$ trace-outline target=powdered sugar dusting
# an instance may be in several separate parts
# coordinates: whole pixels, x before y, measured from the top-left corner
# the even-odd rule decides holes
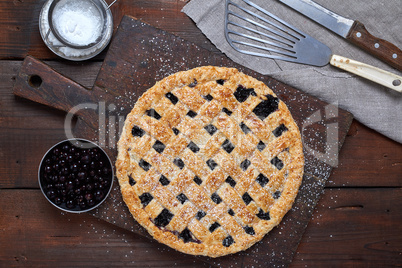
[[[305,151],[307,159],[305,173],[305,177],[298,196],[292,209],[280,224],[263,241],[258,243],[245,252],[230,256],[230,261],[223,259],[208,259],[209,262],[219,267],[239,267],[244,263],[240,260],[244,257],[250,265],[249,267],[266,267],[266,260],[279,260],[271,267],[282,267],[287,265],[291,257],[282,251],[275,245],[294,244],[295,240],[299,239],[307,224],[319,198],[332,168],[330,165],[323,165],[325,158],[329,159],[333,157],[325,154],[322,159],[317,159],[310,155],[308,151]],[[172,51],[177,51],[177,47],[172,47],[171,35],[165,33],[146,39],[138,40],[145,50],[138,52],[138,57],[143,57],[141,68],[129,62],[124,63],[124,68],[129,70],[137,76],[145,75],[155,82],[173,73],[189,68],[188,59],[183,55],[181,59]],[[281,96],[287,96],[283,100],[288,106],[291,111],[302,107],[306,110],[295,112],[297,122],[307,145],[316,149],[326,148],[326,140],[314,131],[309,131],[315,126],[302,126],[306,119],[321,109],[321,115],[326,112],[321,103],[313,103],[308,95],[302,94],[295,94],[295,92],[277,84],[270,85],[270,87]],[[210,61],[200,48],[193,47],[185,41],[178,45],[182,54],[186,55],[188,51],[200,51],[199,56],[192,57],[191,65],[207,65]],[[115,97],[117,112],[120,107],[134,107],[134,102],[139,96],[128,89],[121,96]],[[112,210],[116,212],[126,210],[121,201],[114,200],[111,207],[99,213],[109,222],[118,223],[117,219],[108,219],[108,211]],[[123,213],[120,217],[125,219],[124,227],[136,233],[146,234],[143,229],[133,225],[134,221],[130,215]],[[130,79],[131,87],[145,87],[135,76]],[[162,252],[175,251],[150,240]],[[325,125],[326,118],[314,123]],[[150,53],[145,58],[143,52]],[[115,188],[114,192],[119,193],[119,189]],[[117,77],[115,81],[119,82],[121,78]],[[150,82],[149,88],[154,84]],[[332,112],[327,114],[332,117]]]
[[[54,10],[53,19],[54,25],[62,37],[69,42],[75,45],[85,46],[96,41],[101,35],[103,23],[101,15],[98,9],[90,1],[73,1],[65,2],[61,1],[56,6]]]
[[[50,25],[48,19],[50,6],[53,1],[49,0],[43,5],[40,15],[39,26],[41,36],[44,42],[52,52],[61,57],[70,60],[79,61],[88,59],[93,57],[100,53],[108,44],[111,38],[113,30],[113,25],[111,10],[106,10],[106,29],[104,34],[100,41],[95,45],[88,48],[79,49],[67,46],[58,40],[50,29]],[[58,19],[54,22],[61,22],[63,26],[59,25],[60,30],[65,33],[64,37],[79,46],[88,44],[96,40],[103,28],[103,24],[100,25],[101,22],[96,22],[94,12],[96,12],[93,7],[92,11],[86,10],[87,11],[73,9],[69,16],[60,17],[61,14],[56,14]],[[74,16],[81,23],[75,23],[71,20]],[[81,14],[85,14],[85,19],[80,20],[79,18]],[[88,26],[90,22],[93,26]],[[105,5],[103,1],[100,2]]]

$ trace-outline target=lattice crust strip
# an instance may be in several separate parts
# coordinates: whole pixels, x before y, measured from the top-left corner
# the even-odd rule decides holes
[[[206,66],[174,74],[159,82],[142,95],[127,118],[118,146],[117,175],[124,200],[136,220],[147,229],[155,239],[185,253],[215,257],[237,252],[246,249],[255,243],[280,222],[293,203],[302,179],[304,161],[299,130],[285,104],[263,83],[232,68]]]

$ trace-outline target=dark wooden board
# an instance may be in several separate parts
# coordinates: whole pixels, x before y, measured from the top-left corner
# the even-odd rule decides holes
[[[352,115],[338,108],[334,114],[328,114],[328,104],[271,78],[246,69],[232,62],[220,54],[215,54],[168,33],[126,16],[122,21],[109,49],[93,88],[89,90],[75,82],[64,77],[48,66],[31,57],[26,58],[15,83],[14,94],[68,112],[72,107],[86,103],[89,109],[79,109],[76,114],[78,117],[74,131],[76,137],[88,138],[99,142],[107,151],[110,157],[115,159],[119,125],[110,128],[110,123],[123,121],[126,114],[130,111],[136,100],[144,91],[166,75],[182,70],[204,65],[211,65],[235,67],[263,81],[274,90],[277,94],[288,106],[301,130],[305,147],[325,153],[327,149],[327,127],[336,125],[336,143],[332,145],[337,153],[343,143],[352,119]],[[199,259],[212,265],[229,265],[241,267],[245,263],[256,266],[275,265],[288,265],[291,261],[304,230],[310,219],[313,210],[333,167],[326,162],[337,155],[317,159],[306,148],[305,153],[306,161],[305,174],[302,186],[292,211],[287,214],[283,222],[259,243],[247,251],[230,256],[216,259],[202,258]],[[116,183],[110,197],[97,211],[94,215],[120,227],[141,235],[148,236],[132,219],[123,203]],[[306,124],[306,119],[316,114],[321,119],[313,124]],[[100,119],[97,108],[105,108],[103,115]],[[41,76],[41,83],[31,77]]]

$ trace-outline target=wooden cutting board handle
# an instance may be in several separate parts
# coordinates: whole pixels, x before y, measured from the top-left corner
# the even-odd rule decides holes
[[[91,90],[86,88],[72,80],[62,75],[44,63],[30,56],[27,56],[24,61],[15,82],[13,93],[18,96],[61,110],[68,112],[77,105],[84,103],[90,103],[94,97]],[[82,109],[74,113],[79,116],[88,116],[88,110]]]

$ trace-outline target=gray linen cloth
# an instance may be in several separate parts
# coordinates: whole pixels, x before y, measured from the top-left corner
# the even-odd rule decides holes
[[[283,61],[250,56],[238,52],[229,45],[224,36],[224,22],[225,0],[191,0],[182,10],[190,17],[215,46],[235,62],[262,74],[267,75],[294,87],[309,93],[325,101],[336,105],[352,113],[357,120],[369,127],[402,144],[402,94],[341,70],[328,64],[323,67],[316,67]],[[402,0],[349,0],[316,0],[317,3],[345,17],[362,22],[372,35],[387,40],[402,49]],[[325,28],[275,0],[251,0],[255,3],[309,35],[330,47],[333,53],[366,63],[399,75],[402,73],[384,63],[343,39]]]

